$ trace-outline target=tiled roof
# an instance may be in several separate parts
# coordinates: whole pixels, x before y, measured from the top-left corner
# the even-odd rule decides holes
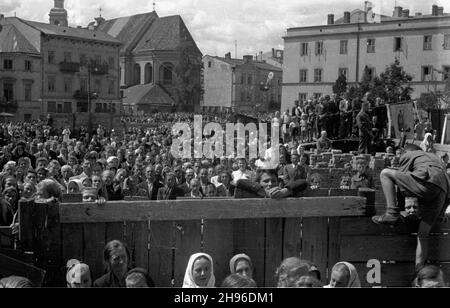
[[[105,42],[110,43],[115,43],[119,44],[120,41],[104,32],[100,31],[84,29],[85,28],[78,28],[66,27],[36,22],[19,19],[24,23],[40,31],[45,34],[77,38],[80,39],[93,40]]]
[[[267,70],[282,71],[282,69],[278,67],[271,65],[267,63],[256,61],[252,61],[251,63],[255,65],[257,67],[261,69]],[[229,59],[215,56],[214,58],[232,65],[242,65],[244,64],[244,60],[242,59]]]
[[[153,21],[158,18],[156,12],[151,12],[149,13],[141,14],[118,18],[104,21],[98,28],[99,31],[102,31],[116,38],[124,44],[121,49],[121,51],[125,51],[129,49],[133,49],[136,40],[142,35],[142,31],[145,31],[145,28]]]
[[[13,52],[28,53],[32,53],[39,54],[39,52],[25,37],[14,25],[5,25],[0,33],[0,52]]]
[[[182,19],[178,14],[174,16],[169,16],[156,19],[140,41],[134,50],[136,53],[151,50],[174,50],[183,45],[188,46],[201,54],[197,46]]]
[[[166,105],[171,106],[174,102],[170,96],[157,84],[145,84],[143,85],[138,85],[128,88],[124,91],[123,104],[126,105],[158,105],[156,106]]]

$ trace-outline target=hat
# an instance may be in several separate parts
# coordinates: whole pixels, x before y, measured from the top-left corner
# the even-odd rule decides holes
[[[108,163],[110,163],[114,160],[118,160],[118,157],[114,156],[110,156],[106,161]]]
[[[298,156],[299,155],[296,149],[292,149],[290,155],[291,153],[291,157],[293,155],[297,155]]]
[[[66,266],[67,268],[66,280],[68,284],[76,283],[80,284],[82,281],[82,277],[86,275],[90,275],[90,270],[88,265],[81,262],[75,259],[72,259],[68,261]]]

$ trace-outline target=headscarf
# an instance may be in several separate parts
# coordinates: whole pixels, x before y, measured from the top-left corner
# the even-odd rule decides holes
[[[67,193],[70,193],[70,190],[69,190],[72,183],[75,183],[78,187],[79,191],[78,191],[80,194],[83,188],[83,185],[81,180],[77,179],[73,180],[70,180],[67,187]]]
[[[192,255],[191,254],[186,270],[183,283],[183,288],[201,288],[195,282],[193,276],[193,266],[196,260],[200,258],[201,257],[208,259],[211,265],[211,275],[208,282],[206,287],[210,288],[215,286],[215,279],[213,267],[213,261],[211,256],[205,253],[196,253]]]
[[[77,260],[73,259],[72,259],[67,262],[67,268],[66,281],[69,287],[73,285],[72,284],[76,283],[80,284],[83,276],[88,275],[90,278],[91,274],[90,271],[89,266]]]
[[[421,147],[423,151],[427,151],[427,149],[430,145],[429,141],[428,143],[428,138],[433,136],[432,135],[431,133],[426,133],[422,142],[420,145],[420,147]]]
[[[333,266],[333,270],[332,271],[340,264],[344,264],[346,266],[350,273],[350,277],[348,283],[346,287],[349,288],[359,288],[362,286],[361,285],[357,271],[355,267],[351,263],[345,262],[338,262]],[[328,286],[325,287],[329,287],[329,284]]]
[[[235,274],[236,272],[236,266],[238,262],[238,261],[243,260],[247,261],[252,269],[253,267],[252,262],[250,258],[250,257],[245,254],[238,254],[234,256],[233,256],[230,261],[229,263],[230,267],[230,272],[231,274]]]

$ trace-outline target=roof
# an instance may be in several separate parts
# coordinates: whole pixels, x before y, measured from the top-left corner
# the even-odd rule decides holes
[[[180,15],[175,15],[159,18],[157,18],[146,32],[134,50],[136,53],[151,50],[176,50],[182,46],[186,46],[201,54],[201,53],[182,19]]]
[[[131,87],[127,88],[124,92],[123,103],[125,105],[152,105],[159,106],[164,105],[171,106],[174,102],[170,96],[157,84],[146,84],[142,85],[138,85]]]
[[[430,14],[418,15],[420,16],[411,15],[408,17],[395,17],[391,16],[381,15],[381,22],[384,22],[398,20],[404,20],[415,19],[431,17],[441,17],[450,15],[450,14],[446,13],[445,13],[441,16],[434,16]],[[360,22],[364,22],[365,18],[365,13],[363,10],[359,9],[355,9],[350,13],[351,23],[357,23],[359,19]],[[343,17],[336,20],[334,24],[343,24]]]
[[[86,40],[91,40],[120,44],[120,41],[104,32],[100,31],[86,29],[82,28],[78,28],[66,27],[49,24],[19,19],[19,20],[43,33],[48,35],[52,35],[68,37],[76,38]]]
[[[114,19],[104,21],[96,30],[102,31],[114,37],[120,41],[124,44],[121,49],[121,51],[125,51],[134,48],[135,42],[144,30],[149,24],[159,18],[155,11],[149,13],[139,14],[130,16],[122,17]]]
[[[0,52],[6,53],[10,52],[31,53],[39,54],[39,52],[25,37],[14,25],[5,25],[0,33]]]
[[[267,63],[256,61],[254,61],[250,62],[256,66],[256,67],[261,69],[266,70],[282,71],[282,69],[280,68]],[[215,56],[212,57],[214,58],[232,65],[243,65],[245,64],[243,59],[232,59]]]

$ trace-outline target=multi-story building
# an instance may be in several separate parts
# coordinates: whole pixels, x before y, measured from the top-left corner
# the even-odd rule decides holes
[[[433,5],[431,15],[424,15],[417,13],[411,17],[409,10],[396,6],[392,17],[381,16],[381,23],[368,23],[364,11],[345,12],[342,19],[334,21],[334,15],[328,15],[327,25],[293,28],[287,29],[287,34],[284,38],[285,47],[284,51],[282,111],[294,105],[294,100],[304,100],[311,97],[317,97],[328,94],[332,94],[332,87],[339,75],[344,74],[347,78],[347,82],[351,85],[360,81],[366,66],[370,77],[374,77],[378,75],[397,58],[405,71],[413,77],[411,85],[414,90],[412,95],[415,99],[425,92],[443,89],[445,85],[446,72],[450,71],[450,14],[445,14],[443,8]]]
[[[40,108],[40,113],[59,113],[72,114],[78,112],[104,112],[119,113],[121,109],[121,101],[119,87],[120,78],[119,51],[122,43],[115,38],[103,32],[80,28],[75,28],[63,26],[67,23],[63,0],[55,0],[56,10],[52,9],[50,13],[50,20],[51,24],[29,21],[14,17],[3,18],[1,23],[4,27],[14,29],[29,48],[34,52],[35,64],[31,63],[31,70],[34,74],[35,79],[31,86],[31,101],[32,108]],[[21,85],[16,84],[16,90],[19,94],[18,98],[20,103],[22,97],[27,101],[30,84],[26,81],[21,91]],[[29,114],[19,108],[18,115],[19,119],[29,118]],[[14,71],[13,75],[18,74],[16,79],[20,78],[21,71]],[[19,50],[15,56],[24,57]],[[24,63],[27,71],[27,63]],[[20,64],[16,67],[20,70]],[[23,91],[23,97],[19,96]],[[40,101],[36,102],[36,96]]]
[[[116,38],[123,43],[120,53],[121,79],[120,83],[123,94],[124,107],[130,111],[150,112],[154,110],[167,110],[177,105],[178,109],[191,110],[198,109],[201,92],[200,76],[202,55],[181,17],[177,15],[164,17],[159,17],[156,12],[135,15],[107,20],[96,18],[97,24],[96,29],[104,32]],[[181,93],[190,88],[190,92],[187,96]],[[188,65],[193,65],[189,68],[190,74],[186,75]],[[180,80],[184,78],[184,82]]]
[[[1,112],[9,113],[17,115],[12,120],[30,120],[39,118],[41,111],[40,91],[41,75],[41,55],[37,49],[31,44],[28,41],[14,25],[5,24],[0,32],[0,106]],[[0,24],[4,21],[3,16],[0,16]]]
[[[230,52],[223,57],[211,56],[207,55],[203,57],[204,90],[203,103],[202,108],[208,110],[230,110],[235,112],[246,111],[265,111],[279,109],[281,100],[282,76],[282,69],[269,64],[264,61],[255,61],[251,55],[244,56],[243,59],[232,59]],[[262,84],[264,87],[268,85],[268,91],[261,90]],[[271,72],[273,77],[268,83],[268,77]]]

